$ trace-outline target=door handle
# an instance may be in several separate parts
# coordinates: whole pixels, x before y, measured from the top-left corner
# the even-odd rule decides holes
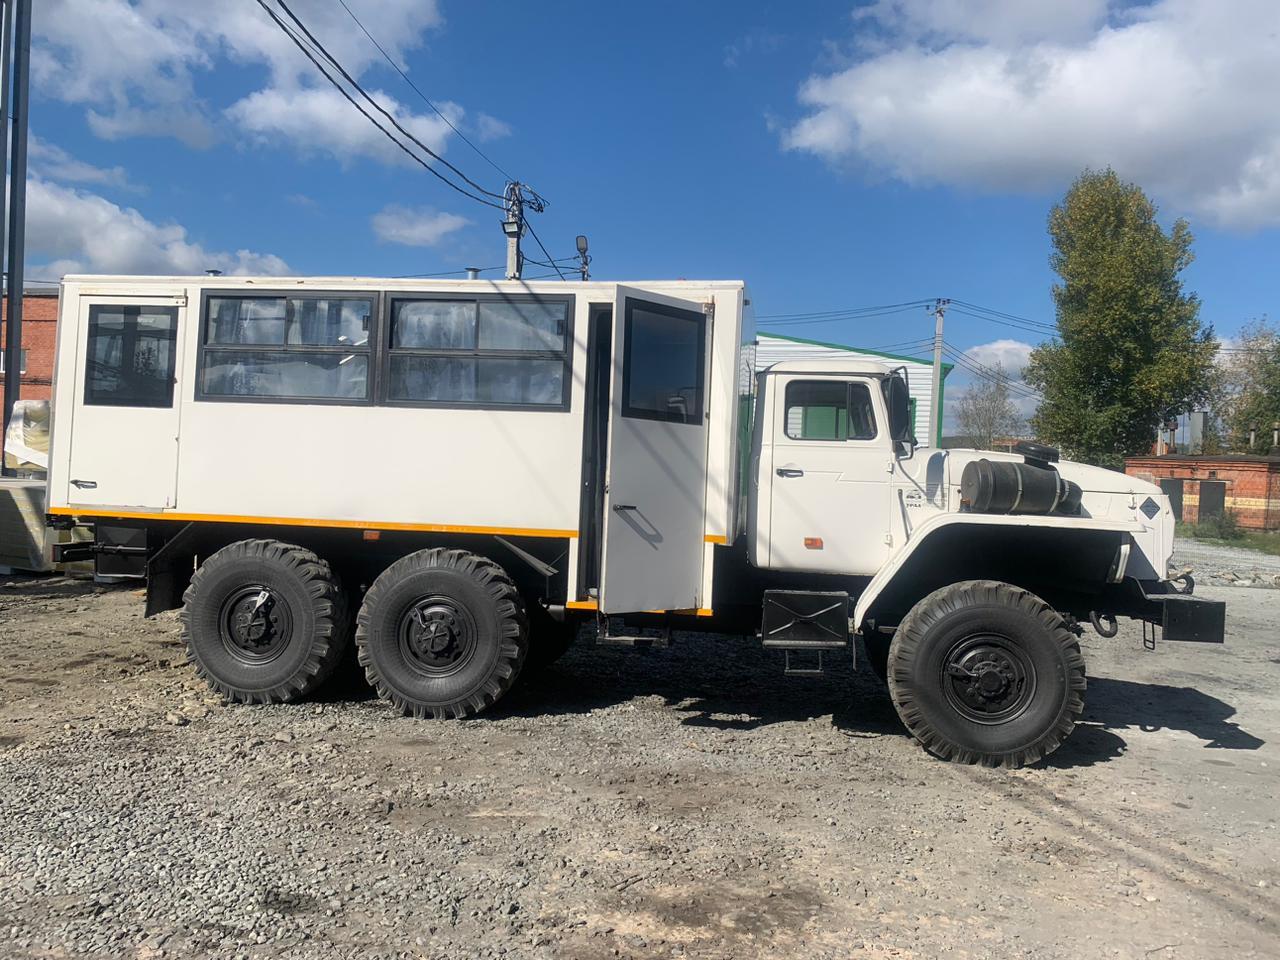
[[[96,489],[98,485],[96,481],[88,480],[73,479],[69,482],[78,489]]]
[[[778,468],[776,471],[777,476],[785,478],[795,478],[804,476],[804,470],[797,468]]]
[[[638,509],[637,505],[623,504],[615,504],[612,508],[614,512],[631,511],[639,510]]]

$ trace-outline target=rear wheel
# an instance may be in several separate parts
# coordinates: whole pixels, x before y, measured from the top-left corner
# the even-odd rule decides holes
[[[474,715],[492,704],[509,690],[524,663],[528,640],[524,606],[513,582],[498,564],[465,551],[436,548],[412,553],[388,567],[372,584],[357,617],[356,641],[359,659],[377,693],[407,715],[442,718]]]
[[[931,753],[956,762],[1011,767],[1032,763],[1054,751],[1071,732],[1083,709],[1086,673],[1077,638],[1068,630],[1060,615],[1037,597],[1019,587],[992,581],[967,581],[941,588],[918,603],[898,627],[888,654],[889,693],[905,726]]]
[[[311,692],[329,676],[343,654],[350,637],[345,595],[327,563],[301,547],[270,540],[247,540],[231,544],[211,555],[196,571],[185,593],[181,617],[189,658],[202,678],[226,698],[240,702],[272,703],[292,700]]]

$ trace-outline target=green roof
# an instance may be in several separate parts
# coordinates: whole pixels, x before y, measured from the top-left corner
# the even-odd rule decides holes
[[[894,360],[922,363],[932,365],[929,360],[847,345],[779,334],[771,331],[757,331],[757,336],[766,336],[773,339],[869,355]],[[944,378],[954,368],[954,364],[943,362],[942,367]]]

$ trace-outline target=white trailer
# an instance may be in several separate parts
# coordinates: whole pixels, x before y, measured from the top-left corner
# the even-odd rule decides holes
[[[63,548],[64,558],[92,553],[102,576],[146,576],[148,614],[181,606],[193,664],[222,695],[245,702],[291,700],[317,687],[353,637],[371,683],[400,710],[419,716],[467,716],[495,702],[523,670],[553,660],[588,620],[599,642],[662,642],[681,630],[759,631],[763,644],[784,650],[789,672],[811,672],[860,635],[908,727],[931,751],[948,758],[1010,765],[1037,759],[1058,745],[1082,710],[1081,621],[1109,633],[1118,613],[1161,625],[1167,639],[1222,640],[1223,606],[1190,597],[1191,582],[1166,580],[1174,520],[1158,487],[1031,447],[1021,455],[917,449],[903,372],[866,359],[787,361],[742,377],[755,326],[742,282],[496,282],[342,278],[72,277],[62,284],[48,497],[51,524],[93,524],[93,543]]]

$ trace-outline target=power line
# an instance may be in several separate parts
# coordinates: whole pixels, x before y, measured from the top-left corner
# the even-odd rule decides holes
[[[1043,400],[1043,396],[1037,391],[1018,380],[1013,379],[1009,374],[995,370],[967,356],[949,343],[944,342],[944,353],[964,370],[989,382],[999,382],[1005,384],[1012,394],[1023,399]]]
[[[952,306],[953,311],[961,315],[980,320],[1043,336],[1056,336],[1056,330],[1035,326],[1031,326],[973,312],[960,307]]]
[[[555,264],[546,248],[534,229],[531,223],[525,220],[525,224],[540,249],[562,281],[567,279],[564,275],[559,266]]]
[[[385,136],[403,152],[438,179],[456,191],[469,198],[497,209],[504,209],[503,205],[473,194],[449,179],[411,150],[356,101],[351,95],[325,68],[301,40],[264,0],[257,0],[259,5],[317,69],[341,94]],[[408,133],[350,77],[337,62],[319,43],[311,38],[316,47],[370,103],[391,120],[393,124],[429,155],[451,169],[481,192],[490,196],[500,196],[480,187]],[[309,37],[309,32],[281,0],[276,0]]]
[[[849,320],[861,320],[901,314],[917,309],[916,305],[894,309],[826,317],[819,317],[811,319],[796,319],[760,320],[759,325],[767,328],[786,327],[797,325],[810,325],[844,321]]]
[[[344,0],[338,0],[339,3],[364,34],[408,85],[460,138],[507,180],[515,179],[487,155],[460,130],[453,123],[417,86],[374,37],[370,33]]]
[[[867,311],[880,311],[892,308],[922,306],[932,304],[933,300],[917,300],[907,302],[885,305],[847,308],[836,310],[817,312],[808,312],[788,314],[760,315],[757,320],[775,319],[779,320],[797,318],[814,318],[848,314],[855,314]]]
[[[401,125],[395,117],[373,99],[311,32],[306,26],[293,12],[285,0],[275,0],[279,5],[298,26],[317,49],[365,99],[381,113],[403,134],[430,156],[451,170],[477,191],[499,200],[504,196],[488,190],[471,179],[459,169],[423,143]]]
[[[964,301],[952,299],[952,303],[987,314],[991,314],[1010,321],[1015,321],[1056,331],[1056,324],[1048,324],[1042,321],[1038,321]]]

